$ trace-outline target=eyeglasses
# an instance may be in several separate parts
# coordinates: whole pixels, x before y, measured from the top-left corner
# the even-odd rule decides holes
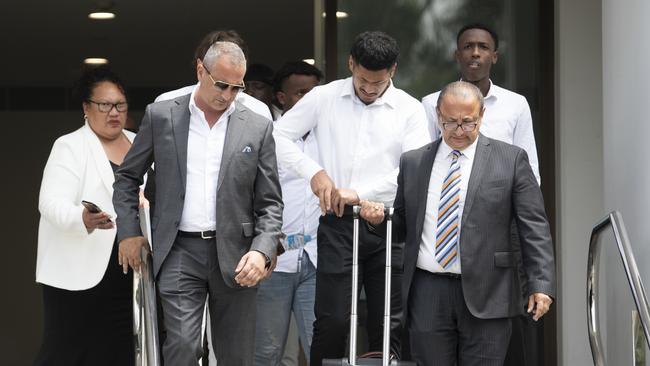
[[[442,125],[445,131],[456,131],[459,127],[465,132],[469,132],[474,131],[478,123],[479,122],[469,122],[459,123],[461,124],[454,122],[443,122]]]
[[[242,82],[241,84],[233,84],[223,81],[214,79],[206,67],[202,64],[203,69],[204,69],[213,83],[214,87],[219,90],[223,92],[230,88],[234,93],[238,93],[244,90],[246,85]]]
[[[114,107],[118,112],[126,112],[128,109],[128,103],[126,102],[111,103],[107,102],[97,102],[89,99],[88,102],[92,103],[97,105],[100,112],[107,113],[111,111]]]

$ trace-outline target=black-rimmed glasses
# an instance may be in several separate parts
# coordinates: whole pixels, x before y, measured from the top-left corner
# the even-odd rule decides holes
[[[469,132],[474,131],[478,123],[479,122],[465,122],[458,124],[460,123],[452,122],[445,122],[441,123],[445,131],[456,131],[459,127],[465,132]]]
[[[92,103],[97,105],[100,112],[107,113],[111,111],[114,107],[118,112],[126,112],[128,109],[128,103],[126,102],[111,103],[109,102],[100,102],[94,101],[89,99],[88,102]]]
[[[223,92],[230,88],[234,93],[238,93],[244,90],[246,85],[242,82],[241,84],[233,84],[223,81],[214,79],[208,70],[203,64],[203,69],[204,69],[213,83],[214,87],[219,90]]]

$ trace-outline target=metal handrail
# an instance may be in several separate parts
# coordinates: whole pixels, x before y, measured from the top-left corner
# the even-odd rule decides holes
[[[608,216],[604,218],[593,228],[590,240],[587,273],[587,307],[589,338],[592,355],[595,366],[606,366],[600,333],[598,313],[598,286],[600,246],[597,239],[604,229],[611,225],[613,231],[618,251],[622,260],[627,279],[638,311],[648,347],[650,347],[650,309],[643,285],[624,224],[621,214],[617,211],[612,211]]]
[[[152,264],[152,259],[149,247],[142,246],[140,254],[141,260],[141,267],[139,272],[134,271],[133,282],[133,293],[134,329],[133,329],[135,341],[135,366],[161,366],[159,350],[158,327],[156,300],[156,294]],[[150,243],[151,232],[148,208],[140,208],[141,229],[143,233]]]

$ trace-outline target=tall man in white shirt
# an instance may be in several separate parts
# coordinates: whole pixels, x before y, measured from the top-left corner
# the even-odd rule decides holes
[[[311,191],[309,181],[280,166],[278,167],[284,205],[282,232],[287,236],[282,240],[285,251],[277,260],[277,265],[271,277],[260,284],[257,297],[257,313],[255,362],[256,366],[278,366],[293,362],[297,366],[299,349],[289,350],[293,354],[282,356],[288,342],[298,342],[294,339],[288,340],[290,321],[293,315],[305,356],[309,359],[310,349],[313,331],[317,254],[317,231],[320,212],[317,199]],[[317,68],[302,61],[285,63],[277,72],[273,82],[276,97],[286,114],[298,101],[318,84],[322,78],[322,73]],[[318,162],[318,147],[314,135],[310,133],[294,141],[300,150]]]
[[[138,269],[140,265],[140,248],[147,244],[140,230],[138,211],[138,188],[147,169],[155,162],[157,180],[151,224],[152,232],[153,267],[163,314],[166,337],[162,349],[164,364],[178,366],[195,366],[202,353],[201,326],[206,298],[208,294],[213,344],[219,365],[253,365],[256,304],[256,286],[276,255],[276,247],[281,233],[282,203],[271,122],[235,102],[235,96],[244,88],[243,79],[246,68],[246,60],[240,48],[232,42],[215,42],[197,65],[196,73],[199,85],[191,94],[148,105],[138,135],[116,175],[113,200],[117,216],[120,264]]]
[[[462,80],[472,83],[480,89],[485,99],[485,114],[481,131],[485,136],[506,142],[523,148],[528,154],[531,166],[538,182],[540,181],[537,153],[530,108],[525,97],[516,93],[493,84],[490,78],[491,67],[498,61],[498,34],[486,25],[476,23],[464,26],[457,34],[457,48],[455,52],[455,58],[459,65]],[[429,128],[433,141],[440,136],[440,130],[437,122],[436,107],[439,91],[428,95],[422,99],[429,123]]]
[[[318,230],[318,267],[317,271],[314,334],[310,356],[312,366],[320,366],[323,358],[339,358],[344,356],[349,317],[351,293],[352,220],[351,207],[363,199],[378,201],[391,205],[395,197],[399,158],[402,153],[419,147],[430,141],[423,108],[419,102],[393,85],[391,78],[395,73],[399,51],[396,41],[387,34],[380,32],[364,32],[354,40],[348,63],[352,76],[315,88],[278,120],[275,134],[279,164],[309,180],[312,190],[318,197],[322,215]],[[384,294],[385,242],[362,226],[360,237],[360,277],[367,296],[369,345],[371,351],[380,351],[382,347],[382,321]],[[314,134],[319,147],[320,162],[314,161],[293,143],[310,131]],[[401,249],[395,246],[395,285],[392,292],[394,311],[400,310]]]
[[[516,253],[522,252],[526,286],[526,308],[536,322],[549,310],[556,286],[552,243],[541,192],[530,167],[526,152],[520,148],[482,135],[483,98],[477,86],[462,81],[450,84],[441,91],[437,109],[442,138],[420,149],[405,153],[401,159],[392,231],[399,241],[405,240],[403,295],[405,312],[410,335],[412,356],[418,365],[437,366],[502,366],[511,334],[511,319],[520,314],[523,305]],[[381,204],[363,202],[361,215],[373,225],[380,224],[384,211],[373,209]],[[511,238],[513,228],[517,228],[521,241],[513,242]]]

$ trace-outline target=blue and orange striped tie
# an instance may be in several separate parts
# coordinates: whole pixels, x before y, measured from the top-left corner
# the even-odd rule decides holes
[[[455,149],[452,153],[452,162],[448,173],[443,182],[438,209],[438,213],[436,233],[435,258],[438,263],[446,270],[456,262],[458,255],[458,235],[459,213],[460,189],[461,173],[458,159],[461,153]]]

